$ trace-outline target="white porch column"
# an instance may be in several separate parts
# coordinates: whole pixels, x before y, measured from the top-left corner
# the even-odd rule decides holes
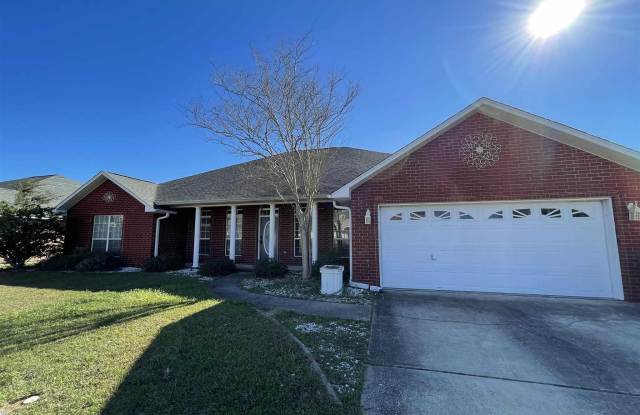
[[[230,236],[229,258],[231,261],[235,261],[236,249],[236,232],[237,210],[237,206],[232,204],[230,215],[230,228],[229,232]]]
[[[201,227],[201,207],[195,207],[195,213],[194,232],[193,251],[192,268],[199,268],[200,243]]]
[[[315,263],[318,259],[318,206],[316,202],[312,202],[311,221],[311,239],[312,259],[312,263]]]
[[[276,255],[276,238],[278,237],[276,231],[276,217],[275,215],[276,205],[272,203],[269,206],[269,243],[268,250],[269,258],[274,259]]]

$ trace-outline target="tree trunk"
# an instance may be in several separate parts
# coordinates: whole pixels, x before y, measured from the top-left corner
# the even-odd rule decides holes
[[[311,274],[310,245],[309,229],[308,220],[300,221],[301,242],[302,266],[302,278],[306,279],[310,278]]]

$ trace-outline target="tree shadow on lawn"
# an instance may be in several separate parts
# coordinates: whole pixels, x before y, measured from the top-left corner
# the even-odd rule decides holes
[[[55,304],[42,308],[37,309],[32,313],[19,314],[11,318],[0,320],[0,354],[29,349],[35,346],[57,341],[111,325],[120,324],[174,308],[194,304],[196,300],[176,302],[160,302],[136,305],[126,307],[108,308],[104,303],[100,309],[90,308],[86,310],[73,310],[72,314],[64,309],[58,311]],[[90,307],[94,304],[91,300],[84,300],[73,304]],[[43,308],[46,312],[42,313]]]
[[[172,276],[161,273],[154,273],[134,272],[130,273],[116,272],[51,272],[38,271],[34,272],[0,272],[0,285],[29,288],[77,291],[89,291],[93,292],[106,291],[122,292],[140,288],[149,289],[157,289],[170,294],[201,300],[211,298],[207,290],[202,290],[202,284],[193,277]]]
[[[311,371],[309,363],[293,343],[285,335],[282,328],[270,322],[243,303],[222,302],[165,327],[135,364],[103,409],[103,414],[167,414],[254,413],[258,414],[283,413],[340,413],[339,409],[331,405],[320,382]]]

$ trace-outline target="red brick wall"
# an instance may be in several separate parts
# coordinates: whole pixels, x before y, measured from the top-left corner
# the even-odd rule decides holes
[[[93,221],[94,215],[123,215],[122,258],[124,265],[131,266],[140,266],[153,254],[154,232],[154,214],[144,212],[144,206],[119,187],[110,181],[106,181],[96,189],[71,208],[68,212],[67,243],[65,248],[67,253],[76,247],[91,249]],[[106,203],[102,198],[106,191],[111,191],[115,196],[114,202]]]
[[[377,208],[380,203],[444,202],[566,198],[575,197],[612,197],[625,298],[640,301],[640,222],[629,222],[626,204],[640,198],[640,173],[636,172],[580,150],[564,145],[480,114],[474,114],[421,148],[352,191],[353,232],[353,280],[378,285],[379,281],[377,221]],[[466,135],[478,132],[492,132],[503,147],[500,158],[494,166],[480,170],[468,167],[460,160],[459,149]],[[372,225],[364,225],[365,209],[371,209]]]

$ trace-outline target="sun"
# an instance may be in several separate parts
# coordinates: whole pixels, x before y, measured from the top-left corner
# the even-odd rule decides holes
[[[528,29],[532,36],[536,38],[546,38],[555,34],[567,27],[574,21],[585,7],[585,0],[544,0],[536,9],[529,18]]]

